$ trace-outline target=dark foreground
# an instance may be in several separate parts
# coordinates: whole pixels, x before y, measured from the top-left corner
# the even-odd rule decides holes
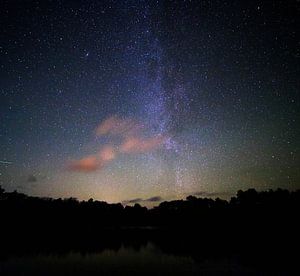
[[[138,206],[125,208],[118,204],[112,205],[98,201],[80,202],[73,199],[58,200],[34,198],[16,193],[1,193],[0,209],[1,219],[0,275],[146,275],[212,275],[216,274],[243,275],[299,275],[299,198],[299,191],[292,193],[282,190],[257,193],[254,189],[244,192],[240,192],[229,202],[221,200],[201,199],[190,197],[184,201],[163,202],[158,208],[150,210]]]

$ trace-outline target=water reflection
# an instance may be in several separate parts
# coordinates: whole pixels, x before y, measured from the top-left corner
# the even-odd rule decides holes
[[[3,275],[97,275],[176,275],[191,275],[223,273],[239,274],[242,272],[253,272],[253,269],[245,267],[238,263],[236,259],[232,257],[222,257],[214,258],[212,257],[200,260],[196,260],[190,256],[181,256],[165,253],[153,243],[149,242],[147,244],[137,248],[122,245],[118,250],[106,249],[97,253],[92,253],[72,252],[61,254],[43,254],[27,256],[11,257],[0,262],[0,274]]]

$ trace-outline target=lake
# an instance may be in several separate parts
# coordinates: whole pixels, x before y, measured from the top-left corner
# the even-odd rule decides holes
[[[219,274],[229,274],[233,275],[248,274],[252,274],[258,272],[257,267],[249,266],[242,264],[236,256],[212,256],[195,258],[194,256],[173,254],[163,252],[158,246],[148,241],[146,244],[136,247],[124,245],[117,249],[105,249],[98,252],[81,252],[71,251],[67,253],[62,253],[56,252],[55,254],[49,253],[15,256],[8,257],[0,261],[0,275],[100,275],[197,275],[202,274],[206,275]]]

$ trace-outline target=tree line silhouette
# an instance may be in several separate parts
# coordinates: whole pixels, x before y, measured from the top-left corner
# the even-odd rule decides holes
[[[189,196],[184,200],[175,200],[161,203],[152,209],[148,209],[137,203],[132,206],[124,206],[120,203],[111,204],[101,201],[90,199],[86,201],[79,201],[75,198],[57,199],[28,196],[18,192],[6,192],[0,186],[0,206],[1,220],[4,224],[3,228],[11,232],[13,227],[22,227],[23,231],[39,228],[48,231],[53,228],[57,232],[80,229],[85,232],[97,230],[106,227],[162,227],[193,228],[210,229],[224,223],[238,227],[251,227],[258,224],[266,226],[278,226],[284,223],[290,223],[297,218],[292,216],[299,210],[300,196],[300,190],[291,192],[281,189],[258,192],[253,188],[246,191],[240,191],[228,201],[220,199],[200,198]]]
[[[133,206],[124,206],[120,204],[109,204],[105,202],[91,199],[84,201],[79,201],[74,198],[58,199],[34,197],[17,192],[6,192],[0,186],[0,236],[1,242],[0,259],[9,255],[48,252],[67,252],[71,250],[78,250],[88,252],[109,248],[117,250],[124,246],[129,245],[138,248],[150,241],[155,244],[163,251],[170,254],[191,256],[195,259],[203,258],[203,254],[238,254],[242,252],[246,261],[260,255],[265,263],[267,258],[272,264],[276,258],[290,260],[296,257],[292,252],[299,248],[299,230],[300,190],[291,192],[287,190],[279,189],[259,192],[254,189],[239,192],[228,201],[220,199],[200,198],[189,196],[184,200],[175,200],[161,203],[152,209],[148,209],[137,203]],[[288,262],[283,262],[285,268]]]

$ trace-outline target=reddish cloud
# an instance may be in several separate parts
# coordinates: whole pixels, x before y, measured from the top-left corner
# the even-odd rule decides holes
[[[141,153],[148,152],[157,148],[165,141],[165,138],[161,136],[154,136],[156,137],[148,138],[143,138],[131,137],[126,139],[120,147],[120,151],[124,153]]]
[[[140,153],[144,153],[149,152],[156,149],[166,141],[166,137],[159,135],[153,137],[147,138],[140,138],[145,134],[140,131],[145,126],[131,119],[122,119],[116,116],[112,116],[105,120],[97,127],[96,131],[96,135],[99,136],[108,135],[121,137],[122,139],[120,145],[116,146],[109,145],[105,145],[97,154],[84,157],[81,159],[73,161],[68,165],[69,169],[73,171],[84,172],[92,172],[102,168],[117,157],[119,153],[125,153],[129,154]]]
[[[102,166],[96,156],[92,155],[91,155],[78,160],[72,161],[69,166],[69,169],[73,171],[87,172],[91,172],[96,170]]]
[[[102,168],[105,165],[110,162],[116,157],[116,153],[114,148],[111,146],[104,146],[99,152],[97,155],[90,155],[79,160],[72,161],[69,166],[69,169],[73,171],[84,172],[92,172]]]

